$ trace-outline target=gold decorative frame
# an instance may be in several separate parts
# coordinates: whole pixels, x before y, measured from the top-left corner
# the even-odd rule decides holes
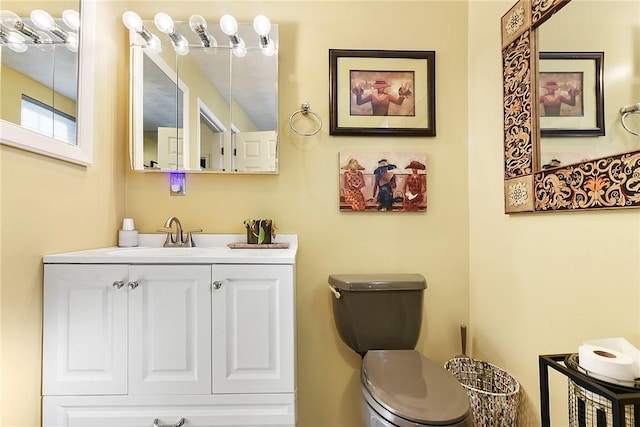
[[[640,207],[640,151],[612,155],[554,169],[540,170],[537,152],[540,134],[537,102],[532,101],[538,99],[537,69],[538,65],[538,49],[536,45],[536,28],[572,0],[520,0],[501,18],[502,41],[504,129],[504,169],[505,213],[536,212],[549,212]]]

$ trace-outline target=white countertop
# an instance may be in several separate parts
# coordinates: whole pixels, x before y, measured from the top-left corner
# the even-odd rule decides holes
[[[139,247],[132,248],[110,247],[47,255],[42,258],[44,263],[106,264],[295,264],[298,244],[297,235],[278,235],[271,243],[289,243],[289,247],[285,249],[232,249],[227,246],[228,243],[246,243],[246,234],[197,234],[193,236],[196,247],[191,248],[181,247],[162,248],[166,234],[139,234]]]

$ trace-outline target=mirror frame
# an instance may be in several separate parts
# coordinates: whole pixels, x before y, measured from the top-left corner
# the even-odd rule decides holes
[[[504,199],[505,213],[576,211],[640,207],[640,151],[632,151],[603,157],[552,169],[540,170],[538,155],[540,136],[538,103],[533,101],[538,99],[537,69],[538,63],[537,28],[572,0],[520,0],[501,18],[503,77],[504,147]]]
[[[0,120],[0,144],[11,146],[77,164],[87,166],[93,164],[93,126],[94,104],[94,65],[96,6],[96,0],[80,0],[80,13],[81,25],[79,45],[78,72],[78,94],[76,103],[77,127],[76,146],[24,128],[18,125],[4,120]]]

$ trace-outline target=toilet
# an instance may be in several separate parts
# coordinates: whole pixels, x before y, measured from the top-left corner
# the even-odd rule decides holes
[[[335,274],[328,277],[329,286],[334,295],[332,306],[337,330],[343,342],[362,357],[361,376],[362,405],[361,411],[366,427],[433,427],[438,426],[473,427],[470,404],[466,392],[456,379],[440,365],[426,358],[414,349],[418,339],[422,320],[423,294],[426,287],[426,279],[420,274]]]

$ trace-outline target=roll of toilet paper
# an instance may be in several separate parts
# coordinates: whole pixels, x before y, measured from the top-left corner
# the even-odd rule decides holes
[[[605,377],[625,381],[633,381],[635,377],[635,371],[634,360],[628,355],[610,348],[585,344],[579,347],[579,365],[583,368],[591,373],[599,374]]]

